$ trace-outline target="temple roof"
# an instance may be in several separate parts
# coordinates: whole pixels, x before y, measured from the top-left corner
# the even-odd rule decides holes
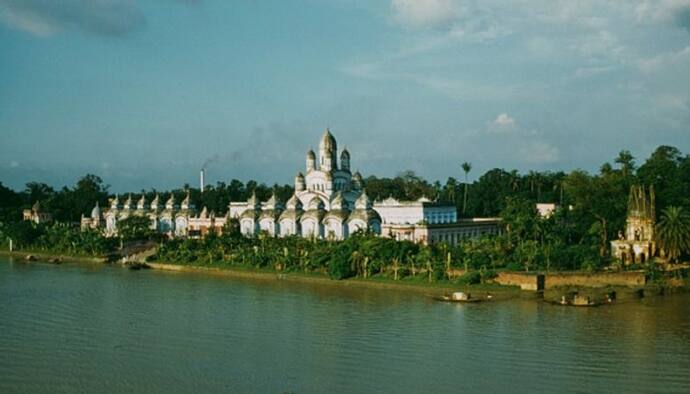
[[[333,135],[331,134],[329,129],[327,128],[321,138],[320,143],[320,149],[323,149],[329,151],[333,151],[337,150],[337,143]]]
[[[91,214],[91,218],[95,219],[100,217],[101,216],[101,212],[98,201],[96,201],[95,207],[92,209]]]

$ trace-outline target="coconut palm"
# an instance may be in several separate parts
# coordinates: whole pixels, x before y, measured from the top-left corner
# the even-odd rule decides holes
[[[472,167],[471,163],[467,162],[463,162],[461,165],[462,170],[464,171],[465,177],[465,183],[463,203],[463,208],[462,212],[464,217],[466,211],[467,202],[468,190],[468,173],[471,171]]]
[[[670,206],[663,210],[661,217],[655,228],[656,237],[656,241],[658,245],[670,261],[677,261],[681,254],[690,250],[690,215],[680,207]]]

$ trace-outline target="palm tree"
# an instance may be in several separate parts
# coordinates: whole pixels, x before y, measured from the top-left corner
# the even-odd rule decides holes
[[[635,168],[635,159],[631,152],[627,150],[621,150],[618,156],[614,161],[621,166],[621,170],[624,176],[627,177],[632,174]]]
[[[510,173],[510,185],[513,192],[515,192],[519,189],[520,185],[520,177],[517,170],[512,170]]]
[[[472,167],[471,163],[467,162],[463,162],[461,165],[462,170],[464,171],[465,177],[465,186],[463,204],[463,208],[462,212],[464,217],[466,211],[467,200],[468,192],[468,173],[471,171]]]
[[[690,250],[690,215],[680,207],[670,206],[663,210],[661,217],[655,228],[657,244],[670,261],[677,261],[681,254]]]

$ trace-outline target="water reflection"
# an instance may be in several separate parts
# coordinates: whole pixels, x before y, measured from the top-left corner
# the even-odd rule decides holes
[[[676,295],[596,308],[562,308],[532,299],[464,305],[432,302],[420,295],[387,290],[298,284],[284,281],[250,281],[217,276],[126,270],[112,267],[65,264],[59,266],[0,261],[0,383],[0,392],[102,391],[105,386],[110,391],[354,392],[567,391],[643,391],[690,392],[690,296]]]

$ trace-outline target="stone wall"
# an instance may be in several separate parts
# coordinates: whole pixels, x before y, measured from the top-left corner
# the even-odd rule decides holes
[[[533,273],[500,272],[494,282],[504,285],[509,285],[518,286],[523,290],[536,291],[561,286],[603,287],[608,286],[624,286],[633,287],[644,286],[646,282],[644,271],[629,271],[627,272],[603,273],[587,273],[577,272],[541,274]]]
[[[506,272],[499,272],[497,277],[495,278],[495,282],[501,284],[501,285],[518,286],[523,290],[535,291],[539,290],[539,278],[537,274],[524,273]]]
[[[547,274],[545,277],[545,288],[547,289],[559,286],[575,286],[594,287],[617,286],[627,286],[631,287],[644,286],[646,282],[644,271],[628,271],[626,272],[600,273],[581,273],[577,272],[569,273],[559,273]]]

